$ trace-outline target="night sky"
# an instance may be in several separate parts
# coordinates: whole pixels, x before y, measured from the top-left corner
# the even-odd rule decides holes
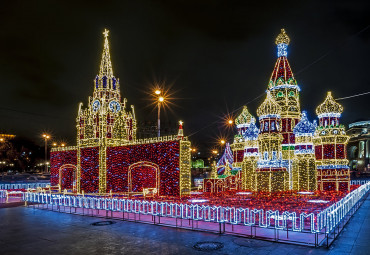
[[[174,105],[162,115],[162,122],[184,120],[184,133],[199,147],[211,146],[222,134],[232,134],[223,125],[223,119],[227,113],[237,115],[245,103],[254,116],[264,96],[258,97],[265,91],[277,57],[274,41],[281,28],[285,28],[291,40],[288,50],[288,58],[301,90],[301,110],[307,110],[310,119],[316,117],[314,110],[324,99],[329,89],[336,99],[370,91],[370,1],[274,1],[270,2],[254,1],[174,1],[146,1],[142,0],[122,1],[106,1],[5,1],[0,8],[0,45],[1,99],[0,103],[1,131],[27,137],[41,144],[40,134],[45,131],[49,132],[58,140],[63,140],[74,146],[76,133],[75,122],[79,102],[87,103],[88,96],[92,95],[94,77],[98,73],[103,44],[103,28],[110,29],[110,46],[114,75],[120,79],[122,97],[128,98],[128,104],[136,106],[136,116],[139,121],[156,119],[156,111],[149,103],[147,92],[155,81],[165,82],[173,94]],[[353,121],[369,119],[370,94],[364,96],[338,101],[345,107],[341,122],[347,125]]]

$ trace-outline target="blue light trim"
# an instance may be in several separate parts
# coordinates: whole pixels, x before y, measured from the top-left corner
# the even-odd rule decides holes
[[[284,43],[281,43],[277,45],[278,53],[277,51],[277,56],[280,57],[287,57],[287,51],[288,45]]]
[[[255,123],[252,122],[249,127],[244,133],[244,139],[247,140],[257,140],[259,132],[259,130],[255,124]]]
[[[266,115],[261,115],[259,118],[260,120],[266,118],[279,118],[280,120],[280,115],[278,114],[268,114]]]
[[[312,123],[308,120],[307,115],[305,111],[304,112],[303,110],[302,115],[300,122],[294,127],[293,132],[296,136],[300,136],[313,135],[317,126],[316,123],[317,122]]]
[[[331,117],[335,117],[339,118],[341,115],[340,113],[336,113],[333,112],[329,113],[325,113],[318,115],[318,118]]]
[[[284,84],[282,85],[278,85],[271,88],[270,89],[270,90],[283,89],[287,88],[290,89],[298,89],[296,90],[301,91],[300,87],[297,85]]]
[[[321,165],[316,167],[318,168],[316,169],[349,169],[349,166],[345,165]]]

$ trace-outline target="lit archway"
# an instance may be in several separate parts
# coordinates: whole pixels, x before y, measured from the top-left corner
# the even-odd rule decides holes
[[[69,190],[69,189],[75,192],[77,187],[76,188],[77,174],[77,168],[75,165],[71,164],[63,164],[59,169],[59,184],[62,190],[66,189]]]
[[[159,166],[154,163],[146,161],[140,161],[129,166],[128,173],[128,182],[129,192],[142,192],[144,188],[156,188],[159,192],[160,175]]]

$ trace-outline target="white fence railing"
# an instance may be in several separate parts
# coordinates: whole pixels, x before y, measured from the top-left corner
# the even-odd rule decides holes
[[[317,214],[313,213],[308,214],[304,213],[286,212],[258,209],[242,208],[188,204],[124,199],[92,197],[77,196],[58,194],[28,192],[24,193],[24,200],[30,202],[60,206],[90,209],[95,209],[120,212],[132,213],[156,216],[186,219],[200,221],[219,223],[226,223],[250,226],[256,226],[264,228],[274,228],[280,230],[284,230],[288,229],[298,232],[309,231],[312,233],[318,233],[324,231],[328,233],[343,220],[346,215],[370,189],[370,181],[348,194],[348,195],[338,202],[330,206]]]
[[[4,184],[0,184],[0,190],[17,189],[24,189],[33,188],[42,187],[44,188],[49,185],[50,187],[50,183],[47,182],[43,183],[37,182],[39,183],[18,183]]]

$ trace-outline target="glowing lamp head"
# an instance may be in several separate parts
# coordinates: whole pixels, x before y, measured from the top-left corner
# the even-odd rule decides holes
[[[226,141],[222,139],[221,141],[220,139],[220,142],[223,146],[226,142]]]
[[[155,94],[158,95],[162,94],[161,93],[161,92],[158,88],[156,91],[155,89]]]
[[[42,137],[46,139],[49,139],[50,137],[51,136],[47,134],[43,134]]]
[[[163,102],[164,100],[164,96],[163,98],[162,96],[158,98],[159,103],[160,102]]]
[[[235,122],[231,119],[229,119],[228,122],[229,125],[231,125]]]

